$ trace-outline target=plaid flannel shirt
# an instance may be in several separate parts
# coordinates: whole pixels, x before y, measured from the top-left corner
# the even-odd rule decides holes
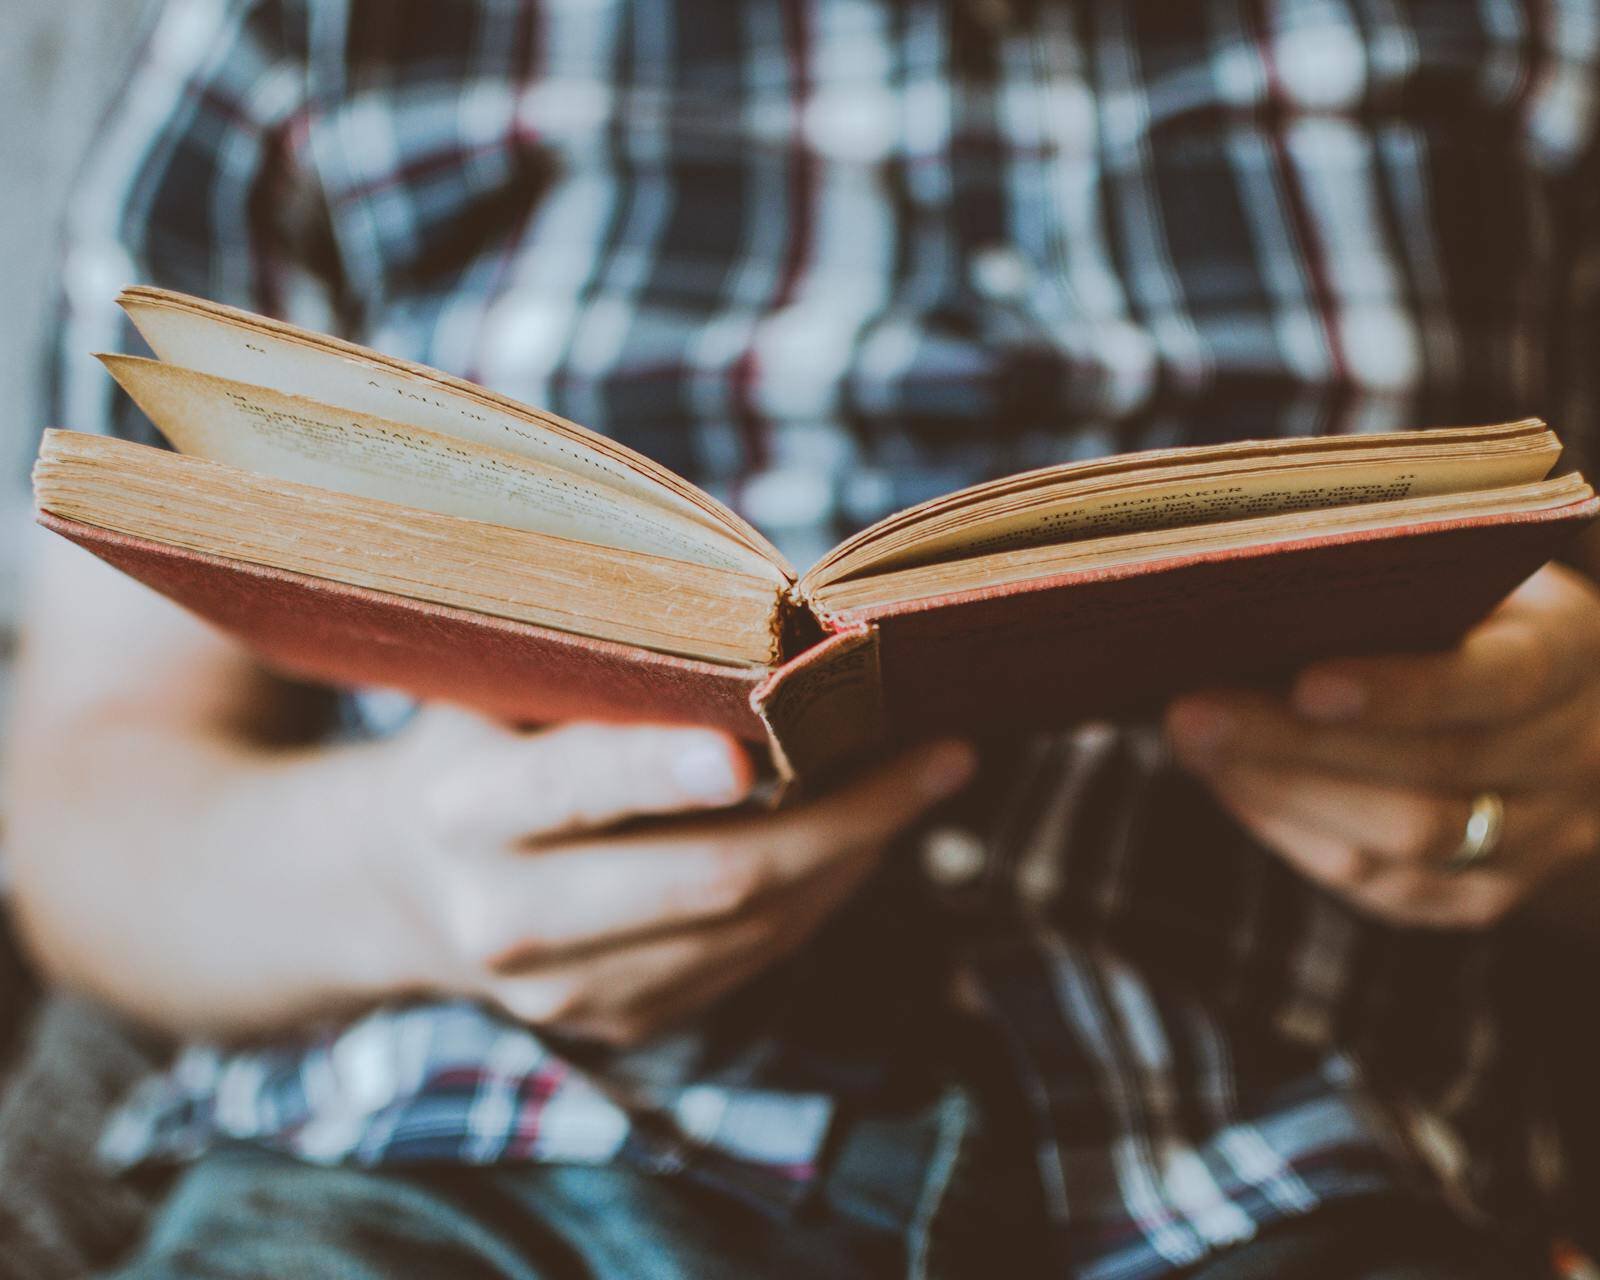
[[[150,432],[87,356],[132,341],[110,303],[124,281],[150,281],[338,330],[608,431],[734,502],[801,563],[886,511],[990,475],[1115,449],[1547,415],[1582,458],[1594,435],[1600,244],[1593,128],[1597,26],[1593,0],[1088,0],[1001,5],[922,0],[170,0],[151,32],[83,180],[70,222],[55,378],[58,423],[143,437]],[[1095,725],[994,749],[1004,761],[964,809],[906,847],[888,893],[864,898],[805,955],[768,978],[759,1018],[724,1007],[634,1070],[591,1060],[472,1005],[387,1007],[307,1041],[228,1052],[196,1045],[129,1102],[105,1143],[123,1161],[192,1153],[220,1136],[272,1143],[313,1161],[635,1160],[783,1191],[807,1186],[837,1102],[921,1040],[871,1033],[913,998],[958,996],[1002,1037],[1036,1121],[1041,1180],[1075,1275],[1160,1276],[1322,1200],[1419,1179],[1513,1218],[1551,1201],[1560,1165],[1538,1108],[1539,1070],[1506,1025],[1507,936],[1404,932],[1361,918],[1254,844],[1172,766],[1150,727]],[[938,965],[890,962],[889,921],[932,950]]]

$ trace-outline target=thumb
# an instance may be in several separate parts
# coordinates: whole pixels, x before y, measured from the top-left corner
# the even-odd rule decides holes
[[[976,754],[969,744],[956,740],[941,740],[915,747],[862,778],[807,807],[803,820],[791,837],[797,845],[857,850],[884,844],[940,802],[956,794],[971,780],[976,768]]]
[[[456,838],[493,844],[505,844],[606,827],[632,817],[685,812],[732,805],[748,794],[754,771],[740,746],[727,735],[707,729],[652,726],[618,726],[578,723],[529,734],[504,731],[464,752],[438,761],[439,773],[429,787],[428,806],[436,821]]]

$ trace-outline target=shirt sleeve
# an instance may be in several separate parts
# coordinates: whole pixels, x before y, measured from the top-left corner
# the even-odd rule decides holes
[[[326,306],[337,289],[336,259],[309,168],[300,155],[309,79],[304,13],[284,0],[166,0],[150,26],[128,79],[111,107],[75,186],[64,224],[60,281],[51,331],[46,401],[51,425],[161,444],[156,432],[92,357],[96,351],[148,353],[114,301],[123,285],[137,282],[180,290],[275,316]]]

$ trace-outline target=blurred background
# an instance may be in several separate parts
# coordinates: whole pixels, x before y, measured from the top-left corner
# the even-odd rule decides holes
[[[0,283],[0,474],[0,727],[3,733],[18,602],[22,536],[28,515],[27,471],[43,420],[42,396],[44,347],[57,264],[56,227],[77,162],[115,90],[147,5],[143,0],[0,0]]]

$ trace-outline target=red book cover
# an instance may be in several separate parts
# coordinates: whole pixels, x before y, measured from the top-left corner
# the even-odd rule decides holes
[[[840,622],[873,627],[877,633],[885,721],[893,737],[916,737],[945,730],[993,732],[1058,726],[1064,722],[1154,711],[1174,694],[1205,686],[1269,685],[1316,658],[1445,649],[1547,560],[1600,508],[1593,499],[1554,511],[1449,521],[1394,530],[1325,536],[1039,580],[997,590],[846,617]]]
[[[1060,727],[1083,719],[1153,712],[1169,696],[1194,687],[1269,683],[1317,657],[1446,648],[1600,511],[1600,498],[1551,510],[1313,538],[1067,575],[822,619],[827,637],[771,672],[691,660],[174,548],[44,514],[41,522],[228,632],[284,673],[341,686],[383,686],[462,704],[517,723],[593,720],[707,725],[770,746],[781,773],[816,777],[878,749],[937,733],[985,735]]]
[[[274,669],[291,676],[344,687],[379,686],[464,705],[508,721],[531,724],[575,720],[709,725],[750,741],[764,741],[764,730],[749,700],[763,673],[677,657],[182,549],[42,513],[40,522],[240,640]]]

